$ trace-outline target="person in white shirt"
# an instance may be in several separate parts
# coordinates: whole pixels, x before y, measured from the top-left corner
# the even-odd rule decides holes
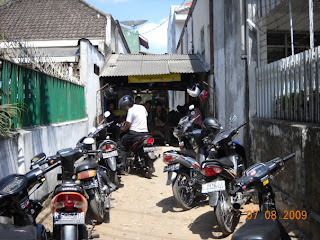
[[[125,125],[120,129],[124,132],[128,132],[121,138],[121,141],[118,147],[119,157],[121,161],[121,167],[122,172],[125,165],[128,152],[134,143],[135,143],[148,133],[147,120],[148,113],[143,105],[134,104],[133,98],[129,95],[125,95],[120,99],[118,104],[119,108],[127,110],[127,115]]]

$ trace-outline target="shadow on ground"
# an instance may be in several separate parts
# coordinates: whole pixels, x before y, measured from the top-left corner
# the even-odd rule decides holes
[[[225,237],[220,231],[220,230],[216,223],[217,223],[216,219],[212,210],[201,215],[194,220],[188,227],[192,232],[194,234],[198,234],[201,238],[202,239],[221,239]]]

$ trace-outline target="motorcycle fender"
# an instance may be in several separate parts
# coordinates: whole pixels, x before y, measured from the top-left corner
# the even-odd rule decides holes
[[[175,180],[178,174],[176,173],[178,172],[173,171],[172,172],[168,172],[168,176],[167,180],[166,185],[171,185]]]
[[[219,198],[219,193],[217,190],[216,192],[212,192],[208,193],[209,197],[209,205],[212,207],[218,206],[217,205]]]
[[[112,171],[116,171],[116,158],[115,157],[111,157],[106,159],[107,161],[107,163],[109,167]]]
[[[95,192],[94,188],[90,188],[92,189],[86,189],[86,193],[90,196],[94,195],[95,193]]]

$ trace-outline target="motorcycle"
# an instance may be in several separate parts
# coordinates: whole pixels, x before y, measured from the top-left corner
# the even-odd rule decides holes
[[[38,184],[36,190],[46,181],[45,174],[59,165],[55,163],[49,164],[48,168],[42,169],[36,165],[36,162],[45,160],[46,156],[43,152],[34,157],[31,161],[31,170],[25,174],[12,174],[0,180],[0,239],[50,239],[50,232],[46,230],[44,226],[36,223],[36,218],[42,209],[43,207],[39,201],[29,199],[29,191]]]
[[[221,231],[224,235],[228,235],[232,233],[239,222],[240,216],[240,212],[232,206],[233,202],[237,200],[230,196],[230,193],[233,189],[233,182],[240,177],[243,171],[246,160],[245,150],[240,143],[233,141],[233,137],[238,134],[240,130],[245,124],[245,123],[230,130],[221,131],[212,141],[210,137],[205,137],[203,141],[207,147],[208,155],[205,161],[203,161],[201,166],[202,172],[205,177],[205,183],[202,184],[201,189],[201,193],[209,195],[209,205],[214,208],[214,213]],[[243,203],[245,203],[251,196],[250,194],[243,197]]]
[[[198,116],[194,118],[193,117],[195,113],[193,110],[194,109],[194,105],[190,105],[189,108],[189,113],[185,116],[180,119],[178,123],[177,127],[174,128],[173,132],[173,136],[177,138],[179,142],[179,146],[181,150],[194,150],[197,148],[197,144],[193,136],[195,135],[184,134],[191,131],[192,131],[194,126],[194,122],[196,121],[199,116]],[[194,130],[199,134],[202,132],[199,128],[198,130]],[[195,131],[194,134],[196,133]]]
[[[83,137],[77,144],[77,148],[80,149],[89,150],[85,155],[84,160],[77,166],[75,171],[77,176],[78,181],[82,184],[86,192],[89,197],[88,201],[89,205],[88,212],[88,216],[97,221],[97,223],[110,222],[110,200],[112,192],[117,189],[115,185],[111,182],[106,173],[107,169],[97,163],[102,151],[98,150],[92,150],[92,146],[94,142],[94,139],[90,137],[95,135],[96,131],[89,134],[89,137],[83,140]]]
[[[51,208],[53,219],[53,239],[62,239],[66,240],[77,239],[87,239],[98,238],[99,234],[93,234],[94,226],[89,232],[85,223],[88,206],[88,201],[89,197],[82,184],[76,183],[77,177],[75,170],[75,162],[85,154],[92,153],[96,153],[96,151],[77,148],[75,149],[69,148],[58,151],[56,156],[49,157],[47,162],[57,162],[61,164],[62,170],[61,179],[62,183],[56,186],[52,195]],[[88,145],[93,144],[93,139],[85,139],[83,143]],[[92,173],[89,169],[88,174]]]
[[[144,173],[144,176],[150,179],[152,178],[152,174],[154,171],[154,161],[158,159],[161,155],[155,154],[156,147],[153,146],[154,142],[154,138],[149,134],[146,134],[136,142],[134,143],[130,149],[130,153],[126,160],[125,167],[124,165],[124,170],[125,174],[129,174],[131,170],[131,169],[140,170]],[[124,123],[120,124],[117,124],[118,128],[124,126]],[[123,136],[124,133],[120,134]]]
[[[207,194],[209,197],[209,205],[215,208],[215,213],[219,218],[218,222],[223,233],[227,235],[233,231],[233,227],[229,228],[226,225],[225,220],[222,216],[222,212],[227,217],[239,215],[235,211],[221,212],[228,209],[223,207],[226,199],[229,199],[228,194],[229,189],[226,190],[225,185],[229,185],[239,174],[238,169],[242,168],[240,158],[245,158],[244,148],[238,143],[231,140],[239,131],[244,124],[229,131],[221,131],[212,141],[210,136],[206,136],[200,135],[202,139],[202,144],[197,140],[199,148],[198,154],[189,150],[173,151],[175,150],[168,151],[163,154],[163,161],[169,165],[164,167],[164,172],[168,172],[168,176],[167,185],[172,184],[173,194],[178,205],[184,210],[190,210],[196,203],[196,197],[204,198]],[[195,139],[199,139],[199,135],[196,129],[191,132],[186,134],[191,136]],[[234,227],[237,224],[237,218],[233,225]]]
[[[112,122],[102,123],[96,128],[91,129],[91,131],[88,137],[91,137],[95,139],[95,148],[101,150],[97,156],[98,161],[99,165],[103,168],[106,173],[108,177],[115,186],[119,188],[122,187],[121,181],[121,177],[122,176],[118,175],[117,162],[118,153],[117,148],[117,143],[110,139],[110,134],[106,130],[113,124],[113,120]],[[106,111],[104,114],[105,119],[110,116],[110,112]]]
[[[235,189],[231,193],[232,196],[241,195],[251,190],[257,191],[259,200],[259,211],[249,220],[234,233],[231,240],[245,240],[262,239],[287,240],[291,239],[279,219],[278,213],[276,208],[273,190],[270,181],[283,169],[286,162],[296,156],[293,153],[283,158],[278,157],[265,163],[257,163],[245,170],[242,177],[238,179],[235,185]],[[241,205],[238,201],[233,204],[235,208],[240,208]]]

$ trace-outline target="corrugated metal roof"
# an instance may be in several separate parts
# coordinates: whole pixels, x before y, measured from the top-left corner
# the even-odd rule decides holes
[[[193,73],[208,72],[209,68],[208,64],[199,56],[194,54],[191,55],[171,54],[145,55],[131,54],[110,54],[107,59],[101,72],[100,76],[103,77],[128,76],[147,75],[158,75],[174,73]]]

